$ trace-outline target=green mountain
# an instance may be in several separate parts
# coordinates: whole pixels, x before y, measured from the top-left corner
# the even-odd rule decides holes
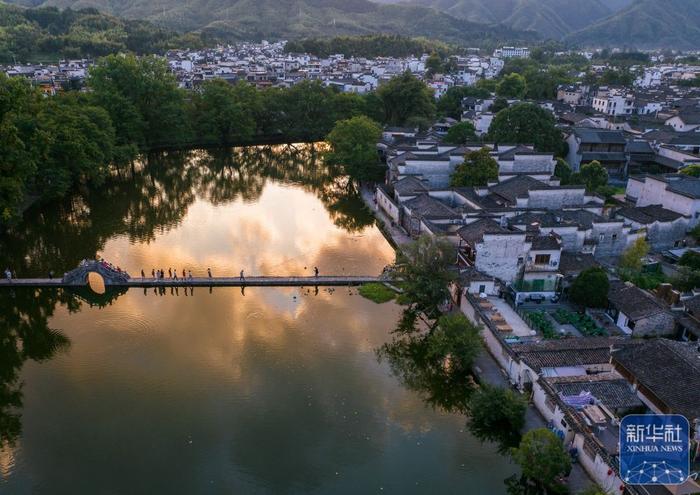
[[[500,23],[516,29],[533,30],[549,38],[559,39],[570,33],[584,28],[628,6],[633,0],[402,0],[411,4],[431,7],[457,17],[474,22],[489,23]]]
[[[465,21],[433,9],[412,5],[382,5],[364,0],[119,0],[13,0],[23,5],[32,7],[48,5],[76,9],[88,7],[129,19],[145,19],[180,31],[199,31],[226,39],[270,39],[369,34],[381,32],[411,36],[425,36],[459,44],[478,45],[508,41],[533,41],[539,37],[533,32],[520,31],[501,25],[488,25]]]
[[[700,45],[700,2],[696,0],[637,0],[637,2],[611,16],[567,36],[566,40],[589,46],[609,45],[622,47],[641,48],[667,47],[681,49],[698,49]]]

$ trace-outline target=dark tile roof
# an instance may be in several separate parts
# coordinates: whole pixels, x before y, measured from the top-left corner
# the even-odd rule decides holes
[[[645,291],[629,283],[625,283],[620,281],[612,281],[609,286],[608,299],[610,304],[633,320],[644,318],[657,314],[666,310],[665,306],[653,296]]]
[[[520,154],[545,154],[543,153],[537,153],[530,147],[520,144],[515,147],[509,150],[502,152],[498,154],[498,159],[506,161],[510,161],[514,160],[515,155]]]
[[[650,205],[642,207],[633,207],[623,208],[617,211],[616,215],[632,220],[632,221],[646,225],[656,222],[672,222],[683,217],[683,215],[664,208],[660,205]]]
[[[700,295],[696,295],[688,299],[683,300],[682,302],[685,307],[687,312],[695,317],[700,318]]]
[[[561,253],[559,268],[559,271],[565,276],[571,275],[573,276],[577,275],[582,271],[591,268],[600,266],[599,265],[592,254],[574,253],[565,251]]]
[[[535,235],[528,239],[531,243],[531,249],[536,250],[559,250],[561,247],[561,241],[559,237],[555,234],[549,234],[547,235]]]
[[[430,195],[424,193],[403,203],[404,206],[411,210],[412,213],[422,217],[433,218],[460,218],[460,215],[458,214],[452,209],[438,200],[429,196]]]
[[[682,174],[669,174],[665,176],[665,180],[667,183],[667,190],[696,199],[700,199],[700,179]]]
[[[634,408],[644,405],[634,391],[632,391],[630,383],[625,380],[620,378],[614,379],[609,379],[610,375],[606,374],[607,379],[596,379],[598,375],[591,375],[590,378],[586,377],[572,377],[569,379],[558,379],[554,378],[547,379],[556,391],[564,395],[577,395],[583,392],[589,392],[604,405],[609,408],[618,409]]]
[[[526,176],[518,176],[508,179],[489,188],[491,192],[503,198],[510,203],[515,203],[517,197],[525,194],[531,189],[546,189],[550,187],[546,184],[533,178],[525,175]]]
[[[494,278],[479,271],[473,267],[469,267],[460,270],[459,277],[460,282],[466,285],[471,282],[486,281],[494,281]]]
[[[487,233],[509,233],[512,232],[500,226],[499,223],[492,219],[488,218],[482,218],[463,227],[458,230],[457,233],[463,240],[473,245],[479,242],[483,239],[483,235]]]
[[[428,189],[422,181],[418,178],[409,176],[410,177],[405,177],[399,180],[393,184],[394,190],[400,195],[408,195],[416,193],[426,192]]]
[[[621,131],[597,129],[582,127],[578,127],[574,129],[575,135],[580,139],[582,143],[607,144],[626,144],[626,139]]]
[[[553,367],[563,367],[602,364],[608,363],[610,358],[610,349],[633,344],[637,341],[620,337],[589,337],[587,338],[575,338],[555,340],[546,340],[535,342],[512,344],[511,347],[528,366],[538,373],[544,368]]]
[[[700,355],[697,342],[691,343],[679,342],[666,339],[655,339],[646,342],[642,345],[619,350],[613,353],[613,362],[619,364],[641,384],[668,407],[671,412],[686,416],[692,422],[696,418],[700,418]]]

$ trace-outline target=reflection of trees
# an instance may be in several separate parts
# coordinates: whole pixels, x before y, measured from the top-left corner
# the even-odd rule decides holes
[[[259,198],[268,180],[293,183],[314,194],[321,200],[335,224],[351,232],[357,232],[372,224],[373,218],[351,183],[323,160],[320,145],[286,145],[239,148],[224,150],[171,152],[150,155],[130,170],[119,170],[101,187],[82,191],[62,201],[32,208],[26,212],[24,220],[0,238],[0,269],[9,266],[21,276],[45,276],[50,269],[59,274],[74,268],[83,259],[93,259],[111,237],[123,235],[134,241],[147,242],[154,239],[157,232],[172,228],[180,223],[198,195],[214,204],[223,204],[237,200],[254,201]]]
[[[30,360],[41,362],[51,359],[56,352],[67,349],[70,343],[67,337],[59,331],[49,328],[48,320],[52,315],[57,303],[65,304],[70,310],[76,310],[76,303],[69,294],[53,290],[38,290],[22,289],[3,294],[0,298],[0,448],[7,445],[12,446],[21,433],[22,384],[19,378],[21,369],[25,361]]]
[[[406,332],[399,328],[394,334],[392,341],[384,344],[376,351],[380,360],[386,360],[390,366],[392,371],[403,383],[406,387],[419,393],[430,406],[452,412],[466,412],[469,398],[475,387],[472,375],[471,367],[461,364],[459,358],[454,358],[455,347],[444,334],[434,331],[416,332],[418,331]]]

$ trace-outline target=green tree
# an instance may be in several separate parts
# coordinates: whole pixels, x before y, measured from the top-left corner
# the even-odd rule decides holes
[[[560,184],[565,185],[570,184],[572,174],[572,170],[568,163],[561,157],[556,158],[556,163],[554,172],[554,176],[560,179]]]
[[[364,116],[359,116],[337,122],[333,129],[328,135],[326,139],[332,151],[327,155],[329,162],[341,165],[344,169],[345,173],[354,179],[360,181],[377,179],[382,170],[379,166],[378,154],[376,147],[377,143],[381,137],[381,127],[375,122]]]
[[[525,95],[527,90],[527,84],[525,79],[522,75],[515,73],[510,73],[501,80],[498,84],[496,90],[497,95],[502,97],[522,99]]]
[[[39,116],[42,130],[47,137],[45,153],[38,165],[37,183],[45,198],[59,198],[65,195],[73,184],[85,181],[100,185],[106,176],[108,167],[112,161],[115,142],[115,132],[108,114],[104,109],[88,104],[74,94],[53,98],[47,101]]]
[[[426,72],[426,76],[431,77],[442,70],[442,60],[438,54],[433,52],[427,59],[425,63]]]
[[[504,97],[496,97],[490,108],[490,111],[495,114],[496,114],[502,110],[506,109],[509,105],[508,100]]]
[[[686,265],[679,265],[676,273],[671,281],[673,286],[680,291],[690,291],[700,286],[700,270],[695,270],[691,267]]]
[[[607,298],[610,284],[606,273],[602,268],[594,267],[582,271],[573,282],[569,290],[569,298],[574,302],[584,307],[603,307],[607,306]]]
[[[377,93],[382,102],[385,122],[390,125],[405,125],[414,119],[432,120],[435,115],[435,103],[432,90],[424,83],[413,76],[410,72],[406,71],[402,74],[393,78],[379,87]]]
[[[693,251],[686,251],[681,257],[678,262],[679,265],[687,266],[693,270],[700,270],[700,253]]]
[[[571,183],[584,185],[587,190],[594,192],[598,191],[602,187],[607,185],[608,181],[608,173],[604,166],[599,162],[594,160],[581,166],[579,173],[572,174],[570,179]]]
[[[696,164],[694,164],[686,167],[680,170],[681,175],[682,174],[687,175],[694,177],[700,177],[700,165]]]
[[[473,435],[482,441],[496,442],[499,446],[499,450],[503,452],[518,445],[521,437],[521,431],[525,424],[525,414],[527,407],[526,401],[519,395],[509,389],[492,386],[485,384],[472,395],[469,402],[468,428]]]
[[[443,141],[448,144],[460,145],[470,141],[476,140],[476,135],[475,128],[471,122],[461,122],[452,126],[448,131]]]
[[[454,246],[446,240],[426,235],[422,235],[415,241],[407,245],[397,253],[397,260],[394,266],[394,276],[400,281],[404,291],[398,298],[400,303],[408,306],[409,316],[423,313],[428,319],[437,319],[440,314],[439,308],[449,297],[448,285],[455,279],[455,272],[451,269],[456,259],[456,252]],[[413,326],[409,323],[406,330],[412,330]]]
[[[635,240],[633,244],[622,253],[618,265],[621,272],[629,275],[641,272],[642,266],[642,259],[649,253],[649,245],[643,237],[640,237]]]
[[[194,115],[196,137],[205,142],[212,142],[223,146],[241,143],[250,140],[256,133],[255,109],[259,107],[258,91],[248,84],[241,82],[233,86],[220,78],[203,83],[200,93],[194,95],[192,104]]]
[[[497,162],[490,154],[490,149],[485,147],[480,150],[469,152],[462,163],[457,166],[451,178],[450,183],[452,187],[461,187],[484,186],[490,181],[497,181],[499,168]]]
[[[38,131],[38,123],[36,117],[41,101],[38,92],[32,88],[28,82],[21,78],[9,78],[0,72],[0,223],[5,223],[17,217],[20,205],[24,199],[26,191],[36,172],[39,154],[43,138]]]
[[[545,428],[538,428],[524,434],[519,446],[512,450],[512,457],[521,468],[523,476],[548,492],[557,493],[566,493],[566,486],[562,486],[560,479],[571,471],[571,460],[560,439],[551,431]]]
[[[147,149],[157,146],[179,143],[187,139],[188,130],[185,109],[184,93],[178,88],[174,75],[170,73],[166,59],[154,56],[137,57],[132,55],[110,55],[101,59],[91,68],[88,81],[96,102],[107,110],[115,125],[118,146],[127,146],[135,144]]]
[[[502,143],[529,143],[534,144],[536,150],[558,153],[563,152],[563,141],[561,132],[556,128],[554,118],[550,112],[534,104],[528,103],[519,103],[501,111],[494,117],[489,129],[488,136],[491,141]]]

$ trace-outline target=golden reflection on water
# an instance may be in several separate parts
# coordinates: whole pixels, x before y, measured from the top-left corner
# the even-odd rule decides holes
[[[312,275],[314,265],[324,274],[379,274],[382,268],[393,261],[393,250],[376,227],[368,227],[358,233],[352,234],[333,224],[322,204],[314,195],[292,186],[268,182],[257,203],[248,203],[241,199],[219,206],[198,199],[189,209],[187,215],[177,227],[158,236],[153,242],[133,244],[124,236],[109,240],[99,255],[117,265],[125,268],[135,277],[142,269],[150,275],[152,269],[176,269],[179,277],[183,269],[192,270],[194,276],[204,276],[209,266],[215,276],[237,276],[242,268],[249,275]]]

